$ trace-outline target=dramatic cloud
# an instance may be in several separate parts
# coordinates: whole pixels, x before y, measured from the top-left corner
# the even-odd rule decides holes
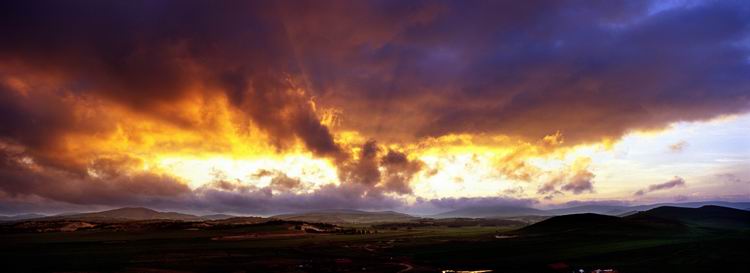
[[[7,42],[0,46],[1,73],[10,79],[25,78],[41,74],[57,83],[56,89],[69,91],[71,98],[95,96],[183,127],[200,129],[205,121],[185,115],[180,103],[225,98],[237,109],[245,113],[248,120],[269,134],[274,145],[286,149],[297,137],[315,154],[337,158],[345,156],[329,131],[319,120],[305,91],[297,61],[275,7],[258,2],[237,2],[222,9],[199,1],[176,3],[161,1],[135,1],[117,4],[101,2],[73,1],[67,3],[33,2],[3,3],[0,32]],[[50,127],[50,138],[57,135],[55,129],[76,131],[56,120],[37,120]],[[63,121],[75,120],[70,109],[53,109],[62,112],[59,118]],[[7,110],[11,117],[25,112],[17,106]],[[9,98],[3,102],[18,104]],[[13,131],[3,130],[4,135]]]
[[[565,136],[567,145],[615,138],[631,130],[660,128],[676,120],[702,120],[725,114],[744,112],[748,110],[748,81],[746,75],[750,70],[747,45],[749,9],[740,2],[709,2],[687,7],[679,6],[652,14],[651,3],[644,1],[619,1],[598,5],[559,1],[552,3],[539,1],[521,5],[511,2],[414,2],[403,6],[378,3],[348,3],[345,7],[322,5],[303,11],[290,7],[291,18],[303,18],[303,24],[288,22],[290,35],[298,42],[301,54],[310,57],[300,60],[309,70],[322,102],[342,109],[346,116],[341,125],[383,140],[461,133],[498,133],[535,140],[558,130]],[[305,12],[328,15],[338,8],[347,10],[350,16],[325,16],[325,20]]]
[[[222,173],[217,173],[213,181],[193,190],[175,178],[167,175],[135,171],[140,166],[138,162],[130,159],[103,159],[93,162],[88,173],[83,175],[39,165],[23,154],[4,146],[0,158],[0,199],[0,212],[12,212],[19,208],[35,208],[37,211],[42,204],[62,204],[60,208],[82,208],[71,205],[84,205],[105,207],[122,206],[147,206],[155,208],[225,212],[269,214],[307,209],[344,208],[379,209],[399,207],[404,205],[404,200],[397,198],[389,197],[367,185],[357,184],[327,185],[308,191],[299,191],[306,186],[304,182],[278,171],[267,171],[257,175],[271,177],[270,185],[261,187],[239,181],[225,180]]]
[[[423,163],[417,160],[410,160],[405,153],[390,150],[382,156],[382,150],[374,140],[368,140],[361,148],[357,159],[342,165],[339,169],[339,176],[344,182],[363,185],[369,187],[374,191],[378,191],[391,192],[401,194],[408,194],[412,193],[410,183],[414,175],[423,169]]]
[[[295,211],[319,209],[390,209],[405,206],[403,199],[387,196],[364,185],[356,184],[326,185],[309,192],[295,192],[289,188],[281,188],[273,183],[267,187],[257,187],[236,182],[230,182],[222,181],[233,186],[221,188],[209,185],[196,189],[189,198],[183,198],[177,203],[170,206],[178,208],[219,212],[249,213],[260,214],[270,214]]]
[[[383,184],[384,188],[390,191],[403,194],[412,193],[410,182],[415,174],[423,168],[423,164],[419,161],[410,161],[405,154],[397,151],[389,150],[387,154],[381,158],[381,164],[385,169],[385,175]]]
[[[594,181],[595,175],[588,169],[591,159],[589,158],[579,158],[566,170],[556,175],[538,188],[537,193],[546,195],[544,199],[552,199],[557,195],[562,195],[563,191],[570,192],[577,195],[586,192],[594,192]],[[558,188],[559,185],[563,185]]]
[[[584,155],[573,155],[575,149],[588,144],[611,145],[630,132],[659,130],[679,121],[701,121],[750,111],[750,4],[740,1],[708,1],[655,9],[660,3],[647,1],[610,1],[605,4],[574,1],[250,1],[225,2],[152,0],[118,1],[31,1],[0,2],[0,202],[22,208],[21,202],[82,205],[154,205],[240,211],[271,211],[315,207],[384,208],[398,206],[427,192],[439,201],[454,190],[478,191],[490,197],[506,193],[521,198],[572,198],[596,193],[603,178]],[[232,178],[206,179],[202,166],[236,170]],[[480,180],[504,185],[495,192],[484,192]],[[685,152],[686,142],[677,142],[668,149]],[[640,195],[678,185],[666,185],[642,190]]]
[[[683,151],[688,145],[689,144],[685,141],[683,140],[670,145],[668,147],[671,152],[678,153]]]
[[[684,179],[680,177],[676,176],[673,179],[663,183],[650,185],[647,189],[643,189],[638,191],[634,193],[634,195],[639,196],[645,195],[645,194],[656,191],[660,191],[670,189],[677,187],[684,187],[686,183]]]
[[[301,186],[302,184],[299,179],[290,178],[284,174],[272,178],[270,186],[273,188],[281,189],[284,190],[288,190],[295,189]]]
[[[275,189],[281,191],[288,191],[298,189],[304,186],[304,185],[299,178],[294,178],[290,177],[285,173],[275,170],[270,170],[262,169],[250,176],[256,179],[267,177],[271,177],[269,185],[270,189]],[[225,182],[226,177],[218,177],[217,181]]]
[[[356,161],[350,162],[347,165],[340,168],[341,174],[338,176],[342,177],[342,181],[370,186],[374,186],[379,183],[381,176],[377,159],[380,149],[374,140],[370,140],[363,144],[360,150],[358,158]]]
[[[40,197],[46,199],[74,204],[117,205],[139,204],[144,205],[157,205],[166,200],[189,194],[190,190],[187,186],[171,176],[132,170],[133,163],[126,159],[113,160],[109,159],[98,160],[92,164],[90,174],[83,175],[52,167],[38,165],[29,157],[5,147],[0,152],[0,181],[0,191],[11,198],[16,199]]]
[[[562,190],[567,191],[573,192],[575,194],[579,194],[587,191],[589,192],[593,191],[593,184],[592,179],[594,178],[594,174],[587,170],[581,170],[574,175],[569,182],[562,186]]]

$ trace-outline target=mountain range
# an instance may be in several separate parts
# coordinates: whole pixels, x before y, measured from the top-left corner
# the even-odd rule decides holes
[[[472,218],[504,218],[522,216],[552,216],[573,214],[592,213],[603,215],[618,216],[625,216],[636,213],[640,211],[644,211],[663,206],[690,208],[696,208],[704,206],[719,206],[744,210],[750,210],[750,202],[735,202],[713,201],[707,201],[705,202],[669,203],[661,203],[645,205],[628,206],[606,205],[584,205],[565,208],[551,209],[544,210],[525,207],[509,206],[483,206],[467,207],[434,215],[431,217],[438,218],[455,218],[459,217]]]
[[[298,221],[324,223],[377,223],[400,222],[408,222],[420,218],[411,215],[390,211],[382,211],[372,212],[356,210],[340,209],[333,210],[320,210],[301,213],[276,215],[271,218],[293,221]]]
[[[663,206],[640,212],[624,217],[620,217],[589,213],[555,216],[512,232],[513,234],[528,235],[552,235],[559,236],[559,234],[589,236],[599,234],[625,235],[642,234],[670,234],[670,235],[693,232],[697,230],[708,231],[741,231],[750,229],[750,211],[719,206],[708,205],[697,208]]]
[[[126,207],[121,208],[96,212],[80,213],[69,213],[51,216],[36,214],[27,214],[12,216],[4,216],[0,218],[0,221],[22,221],[26,220],[45,221],[55,221],[60,220],[100,222],[105,221],[133,221],[156,220],[192,221],[218,220],[232,218],[237,216],[222,214],[215,214],[202,216],[173,212],[163,212],[141,207]]]
[[[433,215],[427,218],[507,218],[531,216],[535,217],[535,222],[547,217],[572,214],[593,213],[601,215],[627,217],[659,207],[696,208],[707,206],[718,206],[748,211],[750,207],[750,202],[734,203],[736,202],[708,201],[709,202],[666,203],[632,206],[597,205],[587,205],[545,210],[526,207],[512,206],[485,206],[467,207]],[[12,216],[0,216],[0,221],[45,220],[115,221],[152,220],[194,221],[220,220],[232,218],[237,216],[225,214],[216,214],[200,216],[175,212],[162,212],[146,208],[136,207],[121,208],[97,212],[81,213],[73,213],[50,216],[38,214],[27,214]],[[333,209],[329,210],[319,210],[277,215],[270,217],[277,219],[295,221],[334,223],[375,223],[406,222],[421,219],[419,217],[392,211],[366,211],[343,209]]]
[[[39,214],[35,214],[31,213],[33,214],[23,214],[8,216],[0,216],[0,221],[14,221],[30,219],[46,217],[46,215]]]

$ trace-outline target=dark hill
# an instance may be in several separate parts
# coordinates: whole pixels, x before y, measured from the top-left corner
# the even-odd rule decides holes
[[[678,221],[688,225],[702,227],[725,229],[746,229],[750,228],[750,211],[718,206],[709,205],[698,208],[693,208],[671,207],[667,206],[655,208],[647,211],[641,212],[625,217],[628,221],[646,221],[658,219],[665,220]]]
[[[553,217],[535,224],[522,228],[513,233],[532,234],[537,234],[577,232],[587,232],[611,228],[620,226],[625,222],[622,218],[611,216],[588,213],[583,214],[573,214]]]
[[[643,235],[653,235],[669,233],[674,234],[679,234],[690,231],[690,227],[710,228],[715,229],[737,230],[750,229],[750,212],[742,210],[717,206],[705,206],[698,208],[660,207],[624,217],[619,217],[587,213],[556,216],[540,222],[512,232],[518,234],[557,234],[561,233],[585,235],[613,235],[617,236],[638,234]]]
[[[503,218],[523,216],[550,216],[591,213],[615,216],[626,216],[640,211],[644,211],[664,206],[690,208],[697,208],[709,205],[740,209],[747,209],[750,205],[747,203],[739,203],[715,201],[707,201],[703,202],[673,203],[663,203],[633,206],[607,205],[585,205],[562,208],[544,210],[526,207],[501,205],[497,206],[480,206],[466,207],[438,214],[431,217],[436,218]]]
[[[140,207],[129,207],[97,212],[73,214],[59,216],[45,217],[38,220],[67,220],[90,221],[105,221],[122,220],[131,221],[154,220],[168,220],[191,221],[197,221],[202,219],[200,217],[193,215],[174,212],[162,212]]]

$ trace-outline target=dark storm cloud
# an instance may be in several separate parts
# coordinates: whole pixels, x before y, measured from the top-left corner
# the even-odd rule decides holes
[[[42,166],[34,163],[32,159],[24,154],[5,147],[0,147],[0,172],[0,196],[7,196],[11,198],[34,197],[72,204],[89,205],[126,205],[130,204],[155,205],[174,198],[179,198],[190,193],[190,188],[171,176],[144,172],[133,172],[131,163],[126,161],[109,161],[103,164],[99,162],[92,165],[91,174],[83,174],[75,173],[49,166]],[[129,174],[122,174],[126,168],[132,170]]]
[[[420,170],[422,163],[408,159],[404,153],[392,151],[380,156],[380,148],[373,140],[364,144],[358,161],[352,160],[353,169],[341,169],[352,171],[346,177],[353,180],[344,180],[340,185],[328,184],[315,189],[306,182],[277,170],[261,170],[249,176],[254,178],[271,177],[269,185],[262,187],[237,180],[228,180],[222,172],[212,173],[214,180],[196,189],[191,189],[182,181],[169,175],[142,171],[142,161],[126,156],[100,156],[83,167],[85,172],[76,172],[36,162],[26,152],[22,146],[0,142],[0,188],[0,211],[10,213],[32,209],[36,211],[51,211],[43,206],[54,204],[60,208],[81,209],[85,206],[107,207],[126,206],[146,206],[154,208],[266,214],[314,209],[348,208],[367,209],[381,209],[402,207],[406,204],[402,198],[387,193],[410,194],[411,190],[409,183],[413,175]],[[384,168],[384,176],[380,176],[380,165]]]
[[[11,76],[33,73],[54,75],[62,79],[59,88],[101,97],[181,126],[196,127],[199,122],[176,115],[165,106],[196,96],[211,98],[213,92],[220,92],[228,97],[233,105],[246,113],[250,120],[270,135],[275,145],[283,149],[298,137],[314,154],[339,158],[344,156],[327,128],[320,123],[309,101],[309,97],[299,92],[305,84],[282,22],[274,4],[269,2],[226,2],[220,5],[197,1],[125,1],[103,2],[79,1],[58,2],[54,1],[3,2],[0,8],[0,34],[4,41],[0,47],[0,60],[4,63],[2,72]],[[49,120],[45,122],[54,128],[56,121]]]
[[[44,211],[59,212],[65,210],[85,210],[93,207],[146,206],[150,208],[264,214],[315,209],[348,208],[369,209],[383,209],[404,206],[404,200],[385,195],[385,191],[369,185],[353,183],[331,184],[309,191],[296,191],[304,187],[304,181],[290,177],[280,171],[270,171],[263,176],[272,176],[270,186],[260,187],[245,182],[225,180],[218,174],[213,181],[193,190],[177,179],[168,175],[134,171],[139,165],[129,158],[105,158],[94,161],[88,166],[89,172],[85,174],[74,173],[53,167],[36,164],[20,150],[4,145],[0,151],[0,197],[0,212],[11,214],[26,211]],[[51,209],[51,204],[59,209]]]
[[[76,132],[82,134],[94,134],[98,132],[113,130],[114,126],[94,114],[90,115],[82,115],[76,112],[76,103],[68,98],[62,97],[46,92],[36,93],[32,96],[23,94],[16,90],[7,83],[3,82],[0,74],[0,141],[6,140],[15,145],[20,145],[25,149],[27,154],[40,163],[76,172],[84,172],[78,158],[73,158],[65,152],[58,138],[69,132]],[[97,113],[98,109],[88,109],[92,113]],[[48,87],[38,87],[44,89]]]
[[[647,189],[643,189],[638,191],[634,193],[634,195],[639,196],[641,196],[651,192],[665,190],[677,187],[684,187],[686,183],[684,179],[680,177],[675,176],[674,179],[668,181],[663,183],[650,185]]]
[[[315,24],[318,17],[290,7],[288,11],[305,24],[288,23],[289,34],[300,45],[297,50],[306,56],[302,61],[323,101],[343,108],[346,115],[342,124],[381,139],[397,140],[417,136],[437,136],[450,133],[498,133],[537,139],[559,130],[565,138],[566,145],[619,137],[630,130],[658,128],[675,121],[709,119],[718,115],[745,112],[749,106],[748,30],[750,13],[747,3],[740,1],[715,1],[687,7],[678,6],[652,14],[654,3],[645,1],[608,1],[606,5],[572,1],[492,1],[413,2],[403,5],[376,2],[336,3],[347,7],[339,9],[325,5],[310,7],[312,11],[328,15],[345,8],[350,16],[329,16]]]
[[[366,186],[373,187],[380,181],[381,177],[378,160],[377,160],[380,149],[375,140],[370,140],[363,144],[356,160],[353,160],[339,167],[339,176],[342,181],[352,183],[361,184]]]
[[[424,163],[417,159],[410,160],[406,154],[402,152],[391,150],[382,155],[382,150],[375,140],[369,140],[362,145],[358,157],[347,162],[339,166],[339,176],[343,182],[364,185],[370,187],[372,191],[376,191],[391,192],[401,194],[411,194],[412,191],[410,183],[415,175],[424,168]]]
[[[220,89],[258,125],[269,133],[277,146],[284,147],[296,136],[316,155],[345,157],[325,126],[321,125],[306,97],[297,93],[296,88],[309,89],[325,105],[343,109],[343,126],[384,141],[452,133],[498,133],[537,139],[559,130],[569,144],[618,137],[630,130],[661,127],[673,121],[709,119],[718,115],[748,111],[749,102],[748,30],[750,10],[743,1],[708,2],[686,7],[678,6],[651,14],[656,3],[645,1],[609,1],[606,5],[569,1],[482,2],[448,1],[330,1],[230,2],[168,1],[27,1],[3,3],[0,30],[5,42],[0,47],[2,61],[15,69],[62,75],[68,87],[84,92],[91,92],[189,127],[195,123],[161,110],[159,106],[208,90]]]
[[[720,115],[746,112],[750,107],[750,3],[743,1],[716,1],[652,12],[654,3],[646,1],[575,2],[571,1],[167,1],[2,1],[0,14],[0,144],[19,145],[21,152],[2,151],[0,199],[32,195],[57,202],[105,205],[160,202],[241,210],[311,207],[383,208],[400,204],[386,194],[411,194],[409,182],[423,167],[400,152],[380,149],[375,141],[365,143],[357,157],[347,155],[319,119],[311,102],[312,95],[319,106],[341,109],[341,127],[387,143],[455,133],[505,134],[535,141],[559,130],[568,145],[619,137],[632,130],[659,128],[676,121],[709,119]],[[194,191],[170,176],[132,171],[137,163],[125,157],[99,155],[83,160],[70,157],[60,141],[65,134],[100,135],[115,129],[111,122],[98,118],[104,109],[90,107],[99,99],[186,129],[200,130],[203,123],[174,113],[177,103],[197,97],[209,100],[225,96],[233,108],[244,113],[248,121],[266,132],[280,151],[299,139],[313,154],[335,159],[343,183],[339,186],[326,186],[311,193],[280,192],[224,182]],[[540,194],[567,191],[576,194],[593,191],[593,173],[584,171],[540,189]],[[515,179],[529,180],[534,169],[512,160],[502,172]],[[13,77],[32,83],[29,93],[12,84]],[[435,204],[457,204],[494,201],[456,199]],[[276,189],[293,188],[295,182],[278,180]],[[89,116],[76,112],[83,100]]]
[[[190,199],[185,201],[185,206],[201,210],[224,211],[265,214],[315,209],[334,209],[338,208],[361,209],[389,209],[406,206],[405,200],[398,195],[412,194],[410,182],[415,174],[422,170],[424,164],[417,160],[410,160],[405,153],[390,150],[386,153],[373,139],[362,144],[356,157],[340,164],[339,175],[342,181],[339,185],[327,184],[309,191],[297,191],[303,188],[309,189],[305,181],[291,177],[278,170],[261,170],[251,175],[253,178],[272,177],[268,187],[258,187],[238,181],[234,182],[219,179],[195,190]]]
[[[748,8],[743,2],[714,2],[688,7],[677,7],[649,15],[652,3],[644,1],[612,1],[606,5],[559,1],[437,2],[361,2],[341,1],[233,2],[217,5],[206,2],[137,1],[107,2],[71,1],[26,1],[4,3],[0,29],[5,40],[0,50],[4,62],[41,71],[66,74],[70,86],[95,92],[140,109],[182,98],[194,90],[188,87],[198,84],[221,86],[237,106],[246,110],[251,118],[275,137],[276,145],[286,145],[288,137],[299,136],[312,151],[324,155],[340,153],[326,127],[321,125],[304,98],[289,91],[298,84],[312,89],[324,102],[345,109],[347,125],[370,133],[373,137],[438,135],[459,132],[487,132],[511,134],[536,139],[559,129],[570,143],[618,136],[632,129],[658,127],[677,120],[703,119],[747,110],[748,104]]]
[[[223,212],[251,213],[268,214],[319,209],[382,209],[399,207],[405,205],[402,200],[384,195],[378,192],[372,192],[367,186],[356,184],[344,184],[340,185],[326,185],[314,191],[306,193],[298,193],[284,192],[274,193],[268,188],[259,188],[243,192],[222,190],[210,187],[198,188],[189,199],[184,200],[180,207],[185,208]]]
[[[424,168],[424,164],[418,160],[409,160],[406,154],[397,151],[389,150],[388,153],[381,158],[381,166],[383,166],[385,170],[383,186],[387,191],[395,192],[403,194],[407,194],[412,193],[410,182],[415,174],[422,170]]]

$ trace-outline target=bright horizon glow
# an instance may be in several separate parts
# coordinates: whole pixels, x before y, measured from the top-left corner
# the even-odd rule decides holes
[[[717,199],[750,202],[750,131],[750,6],[740,1],[654,1],[589,5],[576,2],[557,4],[465,1],[392,3],[377,1],[327,1],[310,5],[281,1],[242,1],[219,5],[202,2],[91,4],[83,2],[40,3],[22,1],[3,3],[0,51],[0,213],[88,209],[92,207],[149,206],[157,209],[260,213],[334,208],[378,210],[436,207],[443,209],[479,204],[529,205],[543,207],[590,202],[644,203]]]
[[[505,196],[517,198],[542,198],[536,191],[545,180],[570,167],[577,159],[586,158],[591,160],[590,167],[595,175],[596,191],[579,195],[560,195],[537,205],[545,206],[574,201],[618,200],[639,203],[739,198],[750,194],[750,190],[727,189],[721,179],[722,175],[733,174],[739,181],[748,181],[750,172],[740,167],[750,165],[750,145],[742,136],[750,135],[750,113],[700,122],[678,122],[663,130],[647,132],[635,132],[625,135],[620,141],[577,146],[558,155],[540,155],[527,158],[529,164],[546,173],[534,181],[521,181],[507,178],[497,170],[497,158],[508,153],[508,149],[490,150],[467,146],[457,146],[439,151],[427,150],[424,154],[414,151],[427,167],[416,175],[413,181],[415,197],[427,198],[464,197],[484,197]],[[230,155],[205,158],[193,157],[163,157],[157,163],[158,169],[183,179],[194,189],[208,184],[218,177],[258,187],[269,186],[270,177],[252,177],[258,172],[264,170],[284,171],[287,176],[300,180],[312,189],[328,184],[339,185],[336,169],[329,161],[302,154],[285,156],[280,158],[244,159]],[[687,180],[686,186],[669,191],[651,193],[645,196],[632,196],[640,189],[672,179],[675,175]],[[676,143],[684,143],[680,151],[669,150]]]

